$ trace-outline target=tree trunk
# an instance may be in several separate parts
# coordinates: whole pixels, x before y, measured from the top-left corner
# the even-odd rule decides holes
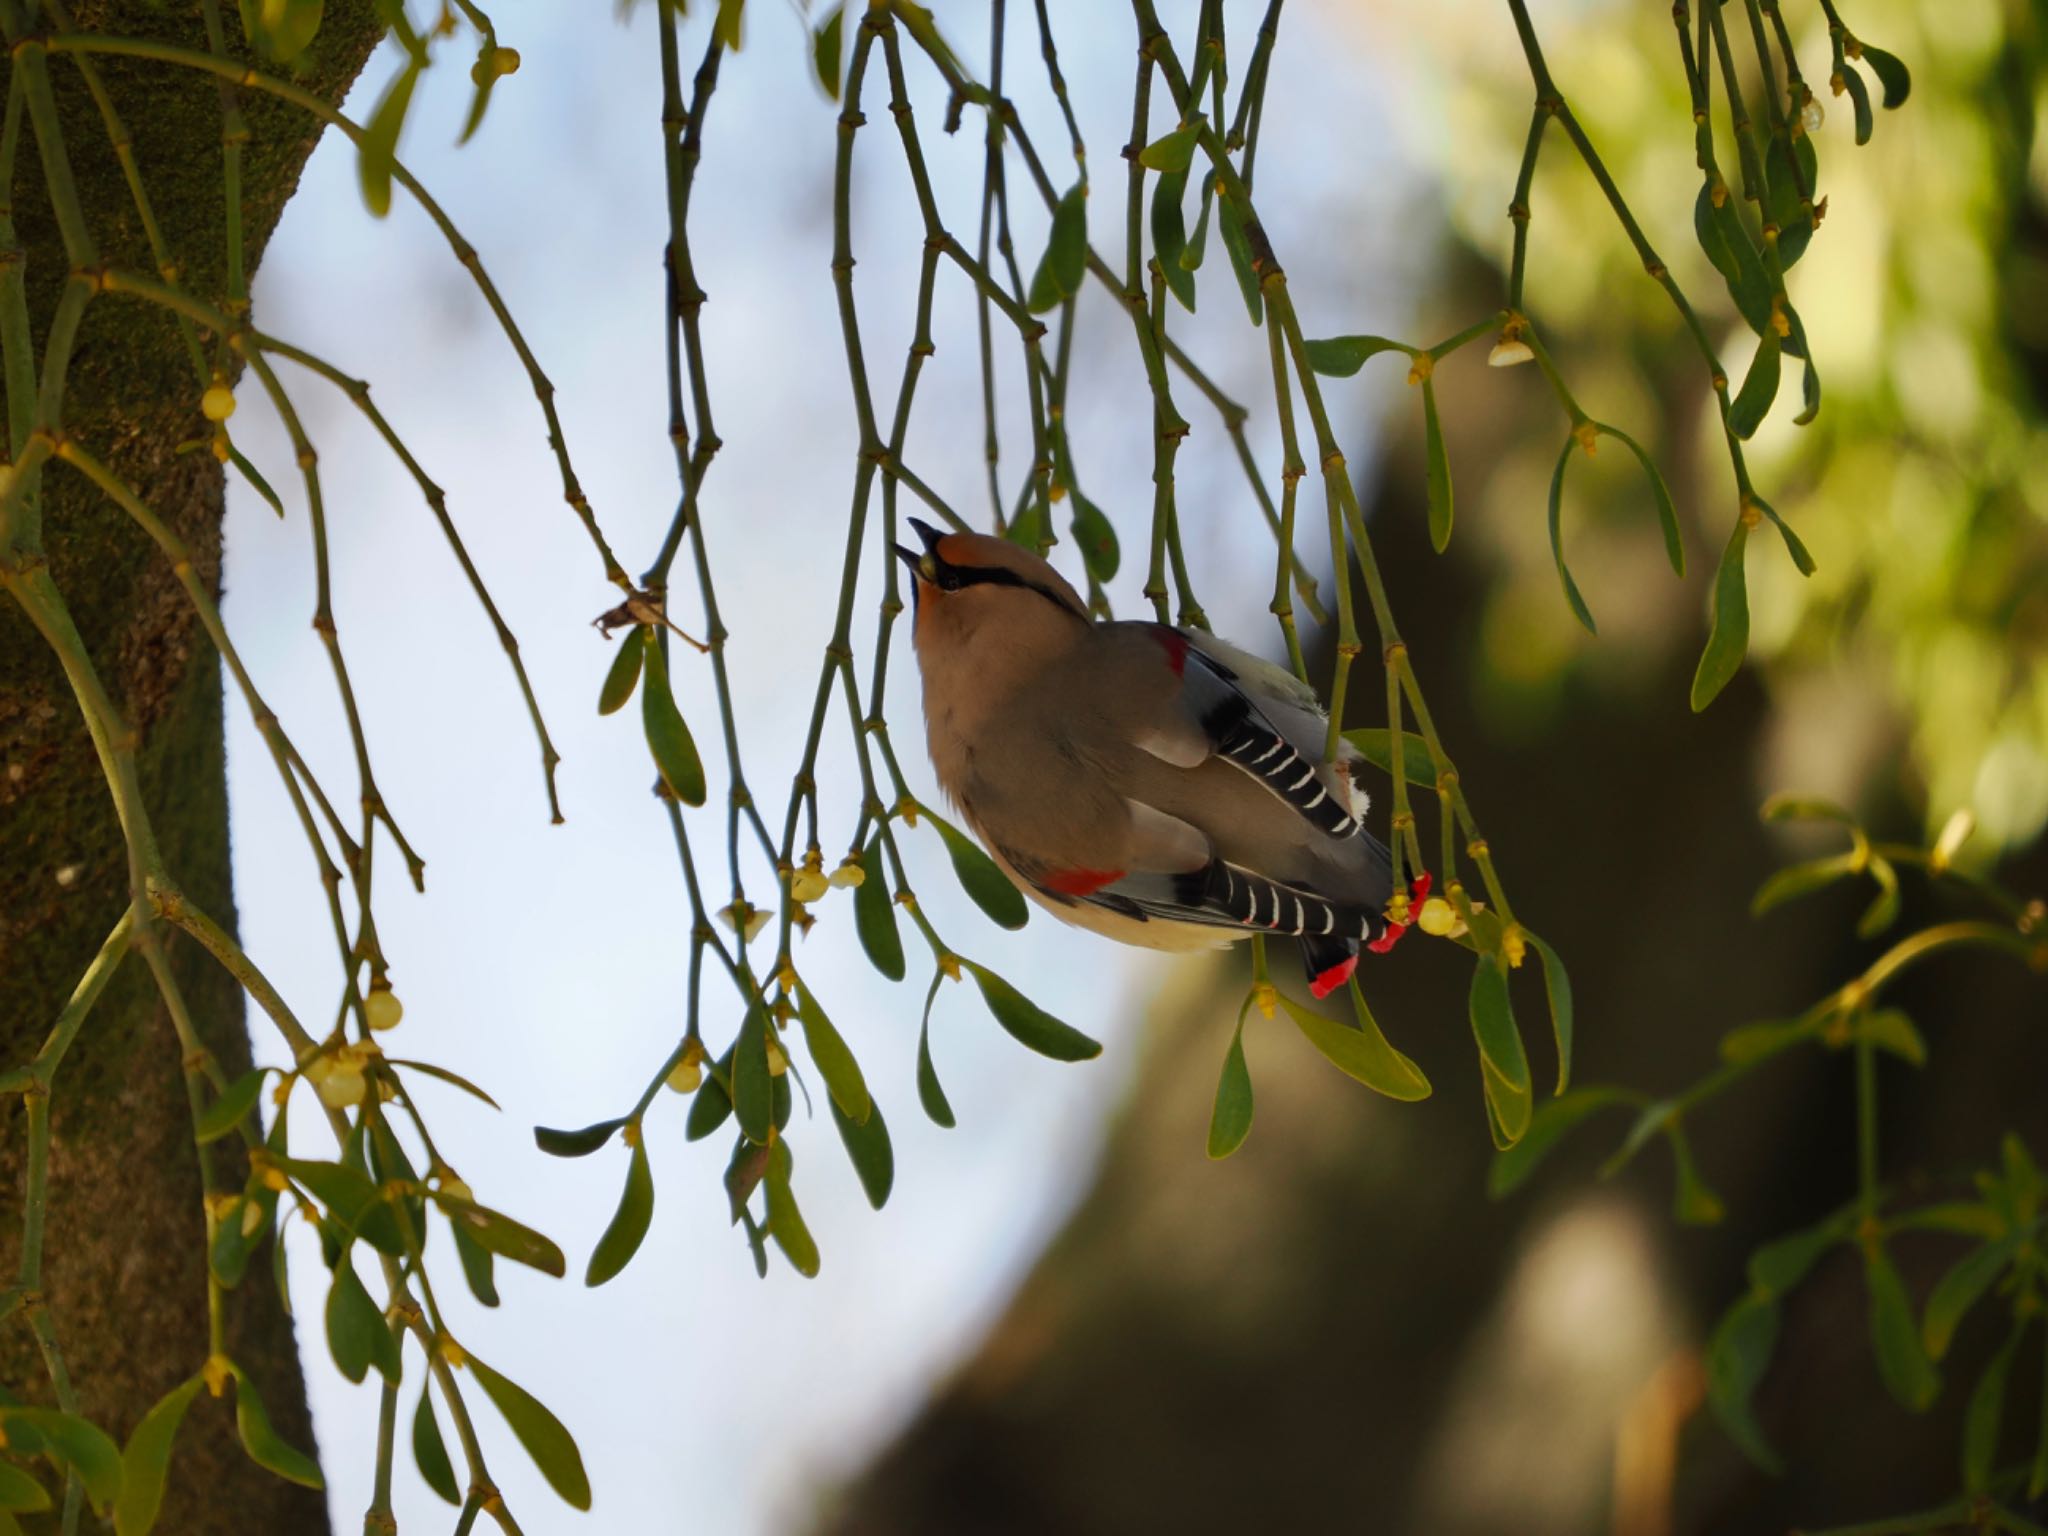
[[[83,1412],[120,1440],[168,1389],[197,1372],[208,1353],[205,1229],[177,1038],[142,962],[131,957],[97,1006],[56,1078],[43,1284]],[[74,471],[54,462],[43,474],[47,562],[115,704],[137,736],[142,789],[169,868],[186,894],[224,922],[232,918],[220,664],[165,559],[122,511]],[[26,1063],[130,898],[124,845],[101,769],[57,660],[15,605],[0,599],[0,1067]],[[219,591],[223,479],[198,408],[199,387],[172,319],[153,305],[105,293],[89,305],[68,377],[65,430],[114,468],[189,545],[208,588]],[[135,159],[187,291],[220,308],[227,296],[219,82],[178,65],[103,57],[95,62],[133,141]],[[326,1531],[324,1499],[253,1466],[238,1446],[230,1401],[199,1397],[179,1438],[159,1529],[201,1535]],[[83,212],[106,264],[153,275],[157,269],[104,124],[72,59],[53,55],[48,66]],[[228,1347],[255,1382],[279,1432],[309,1451],[313,1444],[296,1346],[265,1256],[229,1296]],[[252,269],[321,130],[305,113],[252,91],[239,99],[251,136],[244,152],[242,227]],[[35,340],[40,349],[68,269],[32,132],[24,121],[12,188]],[[248,1067],[240,989],[192,943],[167,934],[173,964],[205,1043],[231,1077]],[[332,0],[298,83],[337,104],[382,32],[369,0]],[[70,29],[207,47],[197,7],[121,0],[78,4]],[[0,1102],[0,1189],[17,1192],[0,1222],[0,1273],[17,1264],[25,1132],[20,1099]],[[0,1382],[31,1401],[53,1400],[36,1346],[18,1317],[0,1331]],[[232,1142],[219,1143],[233,1188],[246,1176]]]

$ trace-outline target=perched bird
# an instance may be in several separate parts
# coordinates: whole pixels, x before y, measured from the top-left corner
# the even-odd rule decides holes
[[[914,573],[915,645],[921,667],[929,749],[939,782],[1002,870],[1025,893],[1063,920],[1132,944],[1166,950],[1214,946],[1262,932],[1299,938],[1313,993],[1320,998],[1351,978],[1361,945],[1384,950],[1403,930],[1384,915],[1391,888],[1388,852],[1362,825],[1368,797],[1353,776],[1361,756],[1346,742],[1336,764],[1322,762],[1327,720],[1312,691],[1290,674],[1199,631],[1146,622],[1095,622],[1074,589],[1042,558],[1002,539],[971,533],[946,533],[911,518],[924,549],[895,548]]]

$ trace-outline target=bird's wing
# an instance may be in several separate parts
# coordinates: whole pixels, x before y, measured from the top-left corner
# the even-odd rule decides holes
[[[1063,867],[1004,846],[999,849],[1004,861],[1053,905],[1091,904],[1136,920],[1177,922],[1249,932],[1373,942],[1387,927],[1382,912],[1330,896],[1303,882],[1281,882],[1218,857],[1206,836],[1193,825],[1137,801],[1125,801],[1130,814],[1130,835],[1122,847],[1119,869]]]
[[[1320,763],[1320,736],[1325,719],[1311,691],[1285,672],[1209,637],[1158,625],[1131,625],[1132,638],[1141,633],[1160,649],[1179,682],[1160,715],[1142,723],[1135,745],[1175,767],[1191,767],[1215,755],[1247,774],[1327,836],[1344,839],[1361,833],[1363,804],[1355,804],[1348,766],[1356,754],[1346,745],[1338,765]]]

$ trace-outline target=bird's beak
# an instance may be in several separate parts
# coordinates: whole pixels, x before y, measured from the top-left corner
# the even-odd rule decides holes
[[[922,554],[899,544],[892,545],[894,552],[920,581],[927,583],[935,581],[937,572],[937,561],[933,552],[944,531],[914,517],[906,519],[924,546]]]
[[[896,556],[906,564],[914,575],[921,575],[920,567],[924,562],[925,556],[900,544],[894,544],[893,549]]]
[[[918,535],[926,551],[932,551],[943,536],[944,531],[915,517],[911,517],[906,520]]]

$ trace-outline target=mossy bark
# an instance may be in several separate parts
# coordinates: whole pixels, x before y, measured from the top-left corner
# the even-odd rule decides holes
[[[165,1392],[198,1370],[208,1352],[203,1216],[175,1033],[140,961],[130,959],[96,1009],[57,1077],[43,1284],[84,1412],[120,1440]],[[138,735],[142,790],[174,880],[207,912],[232,919],[220,665],[164,559],[120,510],[71,470],[54,464],[44,475],[43,543],[49,566],[114,701]],[[127,866],[114,809],[79,713],[54,657],[16,607],[0,598],[0,1064],[19,1065],[32,1054],[127,900]],[[66,389],[65,430],[113,466],[191,547],[207,586],[219,592],[223,477],[212,454],[190,447],[206,433],[191,365],[169,316],[131,299],[102,295],[88,308]],[[186,288],[218,306],[227,298],[220,91],[214,78],[159,62],[98,60]],[[326,1531],[324,1499],[255,1468],[239,1450],[230,1402],[199,1398],[180,1437],[159,1529],[200,1535]],[[106,263],[152,274],[156,268],[103,122],[72,59],[52,57],[48,64],[83,210]],[[287,1440],[313,1446],[293,1332],[264,1259],[229,1298],[229,1343]],[[321,126],[301,112],[247,91],[242,218],[251,269],[289,198]],[[26,126],[12,188],[38,348],[69,268]],[[250,1056],[240,991],[195,945],[172,938],[173,962],[204,1041],[233,1076]],[[369,0],[333,0],[299,83],[337,103],[381,34]],[[197,7],[118,0],[75,6],[74,29],[207,47]],[[18,1099],[0,1108],[0,1272],[17,1266],[25,1135]],[[49,1402],[52,1391],[28,1332],[17,1320],[0,1332],[0,1383],[27,1398]],[[223,1176],[240,1182],[239,1157],[224,1143]]]

